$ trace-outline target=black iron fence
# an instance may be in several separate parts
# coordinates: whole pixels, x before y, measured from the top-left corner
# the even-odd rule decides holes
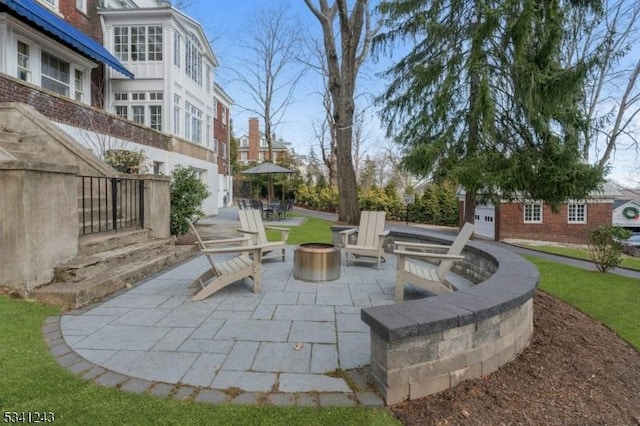
[[[117,231],[121,229],[140,228],[144,227],[144,180],[115,177],[102,177],[80,176],[79,189],[79,219],[80,235],[112,231]]]

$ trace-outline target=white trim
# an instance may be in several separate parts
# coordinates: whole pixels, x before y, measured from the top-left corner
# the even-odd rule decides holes
[[[587,215],[588,207],[588,203],[583,201],[579,202],[572,201],[567,203],[567,224],[586,224],[588,221]],[[583,207],[583,219],[571,219],[571,206],[576,206],[576,210],[573,214],[577,217],[579,217],[579,213],[577,210],[578,205]]]
[[[531,202],[533,201],[525,201],[523,204],[523,222],[526,224],[539,224],[543,223],[544,218],[543,217],[544,206],[542,202],[537,201]],[[539,212],[540,216],[539,220],[534,219],[526,220],[527,212],[527,206],[538,206],[540,210]],[[533,218],[534,214],[533,210],[531,215]]]

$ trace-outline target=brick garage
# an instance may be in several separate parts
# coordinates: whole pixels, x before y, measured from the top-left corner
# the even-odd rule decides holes
[[[588,200],[560,205],[556,213],[552,212],[549,205],[542,203],[507,202],[503,201],[495,206],[495,210],[491,212],[494,228],[493,237],[481,235],[497,241],[508,239],[519,239],[536,240],[553,242],[587,244],[589,230],[605,224],[612,225],[614,199],[620,194],[613,185],[605,184],[602,192],[592,194]],[[464,190],[458,193],[459,205],[459,223],[461,227],[464,220]],[[537,205],[535,218],[531,217],[531,209],[525,215],[525,210],[533,205]],[[580,209],[580,220],[576,220],[576,206],[584,205]],[[485,215],[479,215],[476,209],[476,221],[483,220]],[[569,219],[570,215],[569,208],[571,204],[572,212],[573,221]],[[487,206],[477,206],[486,209]],[[524,216],[528,216],[527,221]]]
[[[553,213],[548,205],[542,205],[542,223],[524,223],[524,203],[508,203],[500,204],[496,211],[496,232],[498,240],[511,239],[524,239],[550,241],[566,243],[587,243],[588,233],[590,229],[606,224],[612,224],[613,199],[607,202],[586,203],[587,215],[587,223],[568,223],[568,205],[562,204],[558,213]]]

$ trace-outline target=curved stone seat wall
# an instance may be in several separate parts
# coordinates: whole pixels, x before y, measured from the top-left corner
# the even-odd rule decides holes
[[[532,300],[539,278],[536,267],[521,257],[493,244],[471,240],[463,251],[465,259],[457,264],[454,271],[477,284],[451,294],[368,308],[361,310],[361,318],[370,327],[371,343],[371,371],[375,382],[387,404],[394,404],[407,399],[415,399],[453,387],[464,380],[476,378],[490,373],[511,360],[528,345],[533,331],[533,307]],[[392,227],[385,245],[390,252],[395,240],[441,243],[450,244],[453,239],[418,228],[411,228],[412,233]],[[340,227],[334,227],[334,232],[340,231]]]

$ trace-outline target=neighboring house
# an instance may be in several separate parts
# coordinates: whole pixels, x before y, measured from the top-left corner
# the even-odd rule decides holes
[[[622,227],[636,232],[640,231],[640,201],[636,199],[634,200],[623,200],[619,199],[614,201],[612,217],[612,221],[613,225]]]
[[[565,204],[561,204],[557,213],[552,212],[550,206],[540,201],[509,202],[502,200],[498,206],[491,204],[477,205],[475,211],[475,220],[476,228],[475,235],[497,241],[508,239],[517,239],[536,240],[567,243],[586,243],[589,230],[602,225],[611,224],[614,200],[619,193],[613,185],[605,184],[603,192],[593,192],[588,200],[575,200]],[[458,191],[460,223],[464,220],[464,191]]]
[[[163,1],[147,0],[142,1],[112,0],[102,1],[100,9],[96,0],[3,0],[0,4],[0,74],[0,102],[25,102],[50,119],[75,139],[99,155],[110,149],[142,150],[148,161],[148,172],[168,175],[176,165],[192,166],[197,169],[212,194],[203,205],[205,214],[217,214],[219,201],[223,197],[218,172],[218,156],[214,148],[214,90],[213,71],[218,63],[200,24]],[[114,115],[105,114],[89,105],[104,109]]]
[[[280,153],[285,152],[289,152],[289,148],[291,144],[280,139],[272,141],[272,149],[274,158],[270,158],[268,144],[266,139],[264,133],[260,131],[258,118],[249,118],[249,133],[243,135],[239,138],[237,152],[238,163],[242,165],[247,165],[254,162],[259,162],[267,161],[276,162]]]
[[[226,197],[226,204],[230,205],[232,203],[233,185],[230,150],[231,132],[231,128],[230,109],[233,104],[233,100],[218,84],[214,84],[214,116],[213,125],[214,149],[217,153],[218,160],[219,182],[220,194],[218,201],[220,206],[225,205],[225,195]]]

